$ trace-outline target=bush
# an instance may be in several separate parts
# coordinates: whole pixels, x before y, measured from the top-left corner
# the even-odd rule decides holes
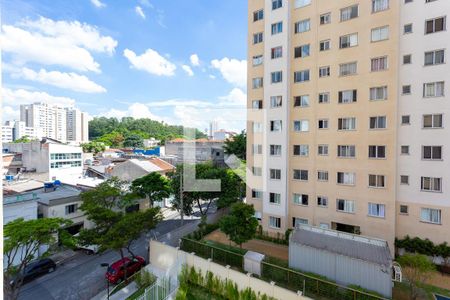
[[[156,276],[144,269],[143,268],[136,276],[135,281],[138,287],[138,289],[145,288],[151,286],[155,281],[156,283]]]

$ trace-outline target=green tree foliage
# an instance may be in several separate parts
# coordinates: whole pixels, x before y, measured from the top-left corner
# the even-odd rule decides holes
[[[197,191],[193,192],[183,191],[183,213],[187,215],[192,215],[195,205],[199,208],[201,215],[205,216],[213,200],[217,200],[217,204],[218,208],[226,207],[239,200],[241,189],[242,191],[240,178],[228,169],[217,167],[210,163],[201,163],[203,164],[190,165],[192,164],[179,165],[176,167],[176,171],[170,174],[172,191],[174,198],[172,201],[173,207],[177,210],[181,210],[180,191],[180,178],[184,168],[195,168],[196,179],[221,179],[221,191],[217,192],[211,192]]]
[[[414,300],[419,298],[420,285],[423,284],[430,274],[432,272],[435,270],[435,265],[429,260],[427,256],[420,254],[405,254],[397,259],[397,261],[402,267],[402,271],[404,275],[407,279],[409,283],[410,287],[410,299]]]
[[[34,141],[38,141],[38,139],[33,139],[26,135],[20,138],[15,140],[14,143],[28,143]]]
[[[111,147],[116,148],[122,147],[124,142],[125,138],[123,134],[117,131],[112,131],[114,132],[107,133],[94,141],[99,142],[100,142]]]
[[[245,161],[246,159],[246,147],[247,139],[245,131],[242,131],[240,134],[236,135],[230,139],[226,139],[224,147],[225,153],[230,155],[233,154],[237,156],[240,159]]]
[[[56,237],[60,236],[62,237],[66,236],[59,233],[63,232],[63,227],[70,225],[71,221],[54,218],[45,218],[25,221],[22,217],[4,225],[4,245],[3,249],[4,257],[4,291],[5,299],[17,299],[19,291],[23,282],[23,278],[18,274],[22,274],[31,261],[38,258],[38,252],[41,246],[47,245],[51,248],[58,242]],[[60,238],[60,242],[66,244],[66,240]]]
[[[258,224],[258,220],[254,217],[255,211],[253,205],[249,205],[241,202],[232,204],[230,214],[224,217],[220,221],[220,227],[221,231],[227,235],[231,241],[237,244],[242,248],[242,243],[254,238]]]
[[[92,153],[96,154],[105,150],[105,144],[101,142],[98,142],[92,141],[90,142],[81,144],[81,146],[83,150],[84,153]]]
[[[137,134],[131,134],[127,136],[126,137],[123,144],[125,146],[123,147],[132,148],[143,148],[144,146],[143,139],[141,135]]]
[[[164,176],[156,172],[154,172],[140,178],[134,180],[131,185],[131,191],[135,193],[138,197],[146,197],[150,202],[151,206],[153,206],[154,202],[160,202],[169,197],[171,193],[171,188],[169,180]]]

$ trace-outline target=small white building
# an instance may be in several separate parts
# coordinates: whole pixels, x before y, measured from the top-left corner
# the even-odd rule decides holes
[[[160,146],[161,141],[159,140],[154,139],[156,138],[152,138],[148,139],[144,139],[143,142],[145,148],[153,148],[158,146],[159,144]]]
[[[33,193],[29,193],[25,194],[4,195],[3,200],[3,223],[4,225],[14,220],[21,218],[25,220],[30,220],[37,219],[38,215],[38,211],[37,194]]]

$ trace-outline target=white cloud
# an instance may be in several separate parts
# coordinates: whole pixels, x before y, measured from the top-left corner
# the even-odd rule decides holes
[[[187,76],[194,76],[194,72],[192,70],[190,66],[186,65],[182,65],[182,69],[189,75]]]
[[[100,114],[100,116],[110,117],[114,117],[120,119],[124,117],[132,117],[136,119],[143,118],[149,118],[153,120],[160,121],[164,120],[161,117],[157,116],[152,113],[147,105],[142,103],[134,103],[129,106],[127,110],[110,109],[110,110],[104,113]]]
[[[216,59],[211,62],[211,66],[216,69],[220,71],[225,80],[234,85],[239,87],[246,88],[247,82],[247,61],[245,60],[230,59],[226,57],[221,60]]]
[[[152,8],[154,8],[154,6],[148,1],[150,0],[139,0],[139,3],[144,6]]]
[[[192,54],[190,57],[190,61],[192,66],[198,66],[200,65],[200,61],[199,58],[197,54]]]
[[[44,102],[52,104],[59,104],[65,106],[72,106],[75,104],[75,100],[67,97],[53,96],[45,92],[30,91],[23,89],[12,90],[8,88],[2,88],[2,95],[3,103],[12,106],[17,106],[21,104],[27,104],[37,102]]]
[[[42,83],[54,86],[79,92],[90,93],[103,93],[107,90],[103,87],[90,80],[88,77],[71,72],[72,73],[65,73],[57,71],[47,71],[44,69],[42,69],[38,72],[28,68],[22,68],[20,73],[13,73],[13,77],[19,77],[28,80]]]
[[[91,3],[98,8],[101,8],[106,7],[106,4],[103,3],[99,0],[91,0]]]
[[[142,8],[143,7],[137,6],[136,5],[135,10],[136,14],[142,18],[142,19],[146,19],[146,16]]]
[[[247,96],[245,92],[238,88],[234,88],[228,95],[218,98],[221,100],[221,104],[224,105],[239,105],[245,107],[247,102]]]
[[[18,109],[14,109],[13,107],[9,106],[3,106],[2,109],[2,123],[3,125],[5,121],[14,120],[19,120],[20,116],[20,110]]]
[[[36,20],[25,19],[17,25],[3,25],[1,38],[2,50],[13,55],[14,64],[22,65],[28,62],[34,62],[46,65],[58,65],[68,67],[80,71],[87,71],[100,72],[100,66],[94,59],[90,52],[91,51],[102,53],[113,54],[118,42],[111,37],[100,35],[98,29],[87,24],[76,21],[55,21],[42,17]]]
[[[138,70],[146,71],[148,73],[160,76],[173,76],[176,69],[176,66],[158,53],[158,52],[152,49],[147,49],[146,52],[139,56],[131,50],[125,49],[123,54],[130,62],[132,67]]]

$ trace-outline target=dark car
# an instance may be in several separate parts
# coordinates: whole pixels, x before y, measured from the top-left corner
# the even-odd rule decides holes
[[[42,259],[30,262],[24,270],[19,274],[16,277],[11,283],[12,284],[20,278],[22,278],[24,283],[32,279],[41,275],[53,272],[56,268],[56,264],[55,263],[52,259],[48,258],[43,258],[45,259]]]
[[[115,262],[109,266],[107,271],[105,275],[106,278],[110,283],[115,284],[121,282],[125,277],[125,271],[127,277],[128,277],[140,270],[146,263],[144,258],[140,257],[141,256],[137,256],[133,258],[126,257]]]

